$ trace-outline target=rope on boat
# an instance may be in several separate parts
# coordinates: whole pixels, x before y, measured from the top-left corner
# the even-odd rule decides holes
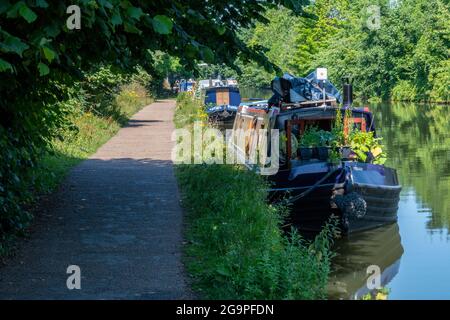
[[[295,196],[284,199],[276,203],[277,204],[285,204],[292,203],[304,197],[316,189],[321,184],[336,172],[340,170],[343,171],[345,170],[345,166],[344,168],[339,168],[332,171],[330,171],[313,185],[309,188],[303,192]]]
[[[359,219],[365,216],[367,212],[367,204],[363,197],[358,193],[353,191],[345,195],[335,195],[332,200],[341,211],[343,215],[344,220],[348,220],[349,217]],[[277,203],[282,203],[287,204],[292,203],[306,196],[313,191],[318,187],[332,175],[341,169],[341,174],[349,170],[345,165],[344,167],[340,168],[330,171],[323,177],[319,180],[312,186],[303,192],[297,195],[283,200]]]

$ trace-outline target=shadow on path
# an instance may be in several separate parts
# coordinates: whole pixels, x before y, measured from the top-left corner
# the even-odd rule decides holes
[[[0,299],[176,299],[191,298],[185,279],[181,258],[182,234],[182,212],[179,205],[179,196],[172,163],[169,159],[171,124],[169,114],[173,109],[173,105],[166,102],[150,106],[137,114],[137,120],[151,120],[159,114],[151,110],[159,111],[167,118],[157,127],[152,125],[138,128],[124,128],[90,159],[84,161],[73,169],[57,191],[41,204],[29,238],[21,244],[16,256],[10,259],[0,270]],[[68,275],[66,271],[69,265],[78,265],[81,270],[81,290],[69,290],[66,285]],[[161,141],[152,140],[140,141],[157,129]],[[132,157],[118,157],[117,155],[128,152]],[[155,157],[138,157],[144,153],[150,155],[154,153]]]

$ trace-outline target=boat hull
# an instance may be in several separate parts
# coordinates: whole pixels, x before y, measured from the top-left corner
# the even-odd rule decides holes
[[[208,122],[217,127],[224,129],[232,129],[236,115],[237,108],[230,106],[225,107],[217,107],[211,108],[206,111],[208,115]]]
[[[338,217],[340,228],[345,235],[375,228],[396,222],[399,199],[401,188],[397,180],[397,175],[394,169],[374,165],[362,164],[345,164],[345,171],[342,167],[337,169],[327,168],[326,163],[314,167],[288,170],[283,170],[271,178],[273,185],[269,195],[271,202],[283,202],[288,205],[290,213],[286,225],[292,225],[305,232],[319,232],[330,218],[333,215]],[[355,169],[360,171],[355,175]],[[297,174],[293,171],[297,169]]]

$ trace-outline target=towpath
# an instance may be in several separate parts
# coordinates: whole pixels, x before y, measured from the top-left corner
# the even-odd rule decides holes
[[[90,158],[84,161],[72,170],[57,192],[50,196],[39,213],[29,239],[20,244],[17,254],[0,267],[0,299],[176,299],[191,298],[181,260],[182,232],[182,212],[179,205],[179,196],[172,163],[170,159],[172,145],[171,134],[174,127],[172,121],[175,104],[173,100],[154,102],[136,114],[125,127]],[[81,289],[69,290],[66,283],[69,276],[77,273],[67,274],[67,268],[72,265],[79,266]],[[76,284],[76,279],[72,278],[70,283]]]

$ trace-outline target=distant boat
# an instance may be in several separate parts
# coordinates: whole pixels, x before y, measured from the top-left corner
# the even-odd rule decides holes
[[[182,79],[179,84],[179,92],[193,92],[195,89],[195,82],[191,80],[188,80]]]
[[[237,87],[238,83],[236,79],[230,78],[222,80],[222,79],[217,78],[215,79],[205,79],[199,80],[198,85],[198,89],[200,90],[204,90],[208,88],[215,87]]]
[[[235,116],[238,108],[241,102],[241,98],[238,86],[218,86],[216,87],[208,87],[205,91],[205,104],[209,122],[216,125],[221,128],[232,128]]]
[[[225,86],[223,80],[219,79],[202,79],[204,80],[199,80],[198,85],[198,89],[200,90],[204,90],[211,87],[220,87]]]

